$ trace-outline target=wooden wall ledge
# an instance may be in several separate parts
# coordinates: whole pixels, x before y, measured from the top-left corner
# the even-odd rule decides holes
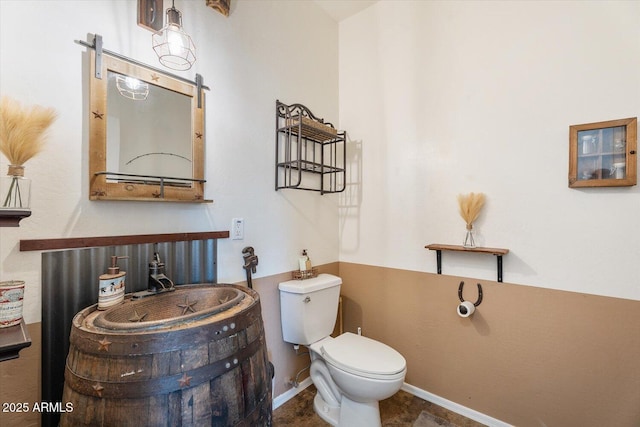
[[[177,233],[167,234],[128,235],[120,236],[86,237],[49,239],[20,240],[20,251],[31,251],[54,250],[93,247],[156,243],[200,240],[229,238],[229,231],[211,231],[209,232]]]
[[[17,358],[19,357],[19,351],[24,348],[31,346],[31,339],[24,320],[21,320],[21,323],[17,325],[0,329],[0,362]]]
[[[509,249],[498,248],[480,247],[469,248],[462,246],[458,245],[438,244],[431,244],[424,247],[430,250],[441,250],[454,251],[469,252],[486,253],[496,255],[504,255],[508,253]]]
[[[442,274],[442,251],[448,251],[465,252],[489,254],[495,255],[497,259],[497,281],[502,283],[503,278],[502,256],[508,254],[509,249],[498,248],[480,247],[469,248],[457,245],[437,244],[432,244],[425,246],[426,249],[435,250],[437,255],[437,274]]]

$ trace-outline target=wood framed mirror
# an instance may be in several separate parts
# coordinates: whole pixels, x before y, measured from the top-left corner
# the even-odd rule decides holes
[[[89,146],[89,199],[96,200],[166,201],[201,203],[212,202],[204,199],[204,92],[200,85],[133,61],[128,61],[101,51],[97,54],[92,49],[90,57]]]

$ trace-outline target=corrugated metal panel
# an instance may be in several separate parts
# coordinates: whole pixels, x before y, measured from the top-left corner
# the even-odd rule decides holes
[[[69,335],[73,318],[78,311],[97,302],[98,294],[98,277],[106,272],[112,255],[129,257],[118,262],[121,270],[127,272],[126,285],[126,293],[147,289],[148,265],[156,251],[165,265],[165,273],[176,285],[194,283],[213,283],[217,281],[217,241],[212,239],[197,241],[161,243],[76,249],[42,253],[42,401],[53,402],[61,402],[64,380],[64,367],[69,345]],[[59,414],[44,412],[42,419],[42,426],[57,426]]]

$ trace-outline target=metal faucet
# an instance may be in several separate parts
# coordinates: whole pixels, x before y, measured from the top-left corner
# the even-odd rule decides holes
[[[164,273],[164,268],[165,264],[160,261],[159,253],[154,252],[154,258],[149,264],[148,292],[157,293],[176,290],[174,284]]]

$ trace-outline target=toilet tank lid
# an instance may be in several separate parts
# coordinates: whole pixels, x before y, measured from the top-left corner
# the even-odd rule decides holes
[[[323,273],[316,276],[318,277],[302,280],[293,280],[280,283],[278,287],[280,291],[301,294],[308,293],[340,285],[342,282],[342,278],[329,274]]]

